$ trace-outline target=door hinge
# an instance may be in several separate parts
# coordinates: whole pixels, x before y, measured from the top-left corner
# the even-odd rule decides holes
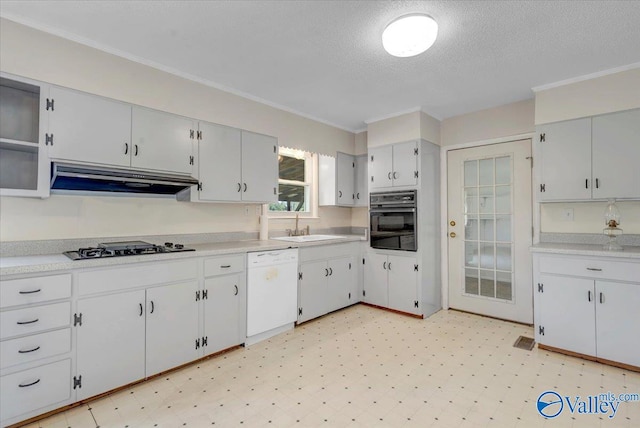
[[[418,271],[419,270],[418,265],[419,264],[415,264],[414,267],[414,271]]]
[[[54,111],[54,100],[52,97],[51,99],[47,98],[46,101],[46,110],[49,110]]]
[[[540,184],[540,192],[546,192],[545,184]]]
[[[419,174],[418,175],[418,171],[414,171],[414,178],[418,178]]]
[[[47,133],[45,135],[45,145],[49,145],[49,143],[52,147],[54,143],[54,135],[52,132],[51,134]]]
[[[417,156],[418,154],[418,148],[415,148],[414,151],[414,155]]]
[[[190,156],[189,159],[189,163],[190,165],[194,165],[194,156]]]
[[[73,379],[73,388],[74,390],[78,388],[78,389],[82,387],[82,375],[78,375],[80,376],[74,376]]]
[[[416,299],[416,301],[414,301],[414,307],[417,308],[419,307],[419,303]]]
[[[539,283],[537,284],[538,286],[538,292],[544,293],[542,292],[544,292],[543,289],[543,283]]]
[[[366,296],[366,292],[367,291],[363,290],[363,296]]]
[[[541,335],[545,335],[544,330],[545,330],[543,326],[539,326],[539,334]]]
[[[277,146],[274,145],[273,148],[273,152],[276,153],[277,153]]]
[[[208,299],[208,290],[204,289],[203,291],[202,289],[202,300]]]
[[[303,273],[301,272],[299,272],[298,279],[301,280],[303,279]]]
[[[78,313],[80,314],[74,314],[73,326],[77,326],[77,325],[81,326],[82,324],[82,313]]]
[[[539,133],[539,142],[545,142],[546,140],[546,135],[545,133],[541,133],[540,135]]]
[[[302,314],[302,308],[298,308],[298,315],[301,316]]]
[[[200,338],[197,338],[195,341],[195,348],[196,350],[200,348]]]
[[[202,339],[202,347],[208,346],[208,336],[204,336]]]
[[[194,300],[199,301],[200,301],[201,296],[200,294],[200,290],[197,290],[196,293],[196,299]]]
[[[194,139],[195,137],[195,131],[192,129],[190,129],[190,134],[189,132],[190,138],[190,139]]]
[[[198,140],[202,140],[203,131],[199,130],[197,132],[197,138]]]
[[[202,191],[203,187],[202,183],[201,182],[197,184],[197,189],[198,191]]]

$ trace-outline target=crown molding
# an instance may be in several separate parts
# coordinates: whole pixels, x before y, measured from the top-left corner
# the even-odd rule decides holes
[[[638,68],[640,68],[640,62],[636,62],[628,65],[618,67],[597,72],[568,79],[560,81],[553,83],[533,87],[532,90],[534,93],[563,86],[588,80],[613,74]]]

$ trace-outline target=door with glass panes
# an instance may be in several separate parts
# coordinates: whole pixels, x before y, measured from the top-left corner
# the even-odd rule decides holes
[[[532,300],[531,258],[528,250],[532,239],[531,163],[531,139],[512,142],[448,151],[448,202],[449,292],[449,307],[489,316],[526,323],[533,323]]]

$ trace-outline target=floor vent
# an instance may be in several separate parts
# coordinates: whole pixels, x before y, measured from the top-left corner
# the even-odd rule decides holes
[[[535,340],[532,338],[527,337],[523,336],[519,336],[517,340],[515,342],[513,346],[520,349],[528,350],[532,350],[535,344]]]

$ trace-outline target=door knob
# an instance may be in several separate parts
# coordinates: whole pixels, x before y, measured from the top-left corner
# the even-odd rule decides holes
[[[450,226],[452,226],[452,227],[456,225],[456,222],[452,220],[451,222],[450,220]]]
[[[455,232],[452,232],[448,235],[452,238],[455,238],[457,236]]]

